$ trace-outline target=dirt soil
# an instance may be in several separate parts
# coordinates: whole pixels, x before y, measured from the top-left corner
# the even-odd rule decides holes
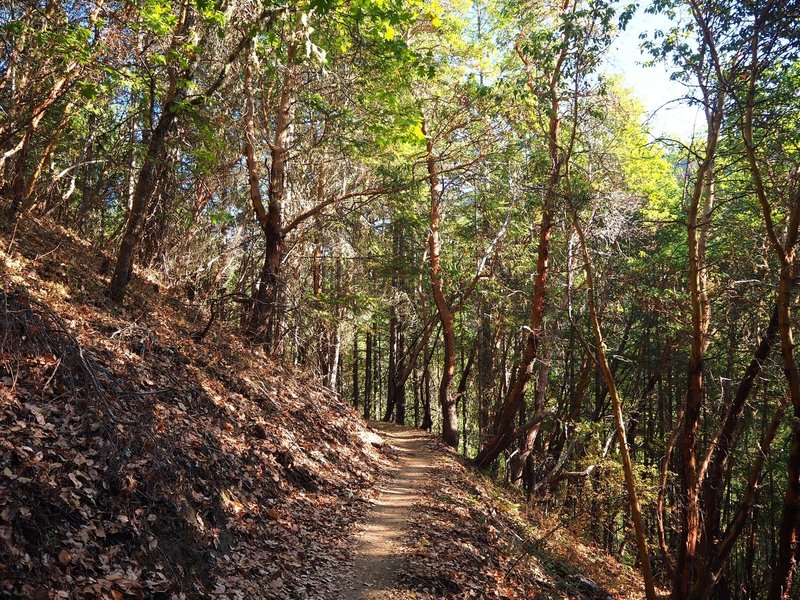
[[[421,493],[424,483],[430,477],[429,468],[434,459],[432,452],[424,445],[425,435],[415,429],[381,424],[382,434],[386,440],[399,454],[393,477],[378,487],[379,494],[374,502],[374,509],[369,513],[363,526],[355,537],[353,569],[342,585],[342,600],[372,599],[387,600],[401,597],[405,592],[398,588],[397,573],[405,558],[402,538],[409,523],[413,506],[421,501]]]

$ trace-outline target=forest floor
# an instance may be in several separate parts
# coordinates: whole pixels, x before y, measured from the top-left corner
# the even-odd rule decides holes
[[[571,530],[561,515],[553,519],[532,511],[522,498],[496,485],[491,478],[474,470],[465,460],[427,432],[373,421],[369,425],[380,432],[387,444],[380,449],[394,465],[379,478],[373,489],[372,509],[361,517],[347,543],[349,559],[333,588],[341,600],[390,600],[454,598],[629,600],[642,598],[638,577],[632,570],[583,542]]]
[[[537,508],[480,472],[431,434],[374,423],[372,432],[345,400],[320,386],[310,372],[281,364],[220,323],[200,339],[208,315],[206,303],[192,302],[145,271],[135,276],[125,307],[114,306],[105,296],[109,257],[61,228],[30,218],[13,232],[0,232],[0,598],[68,599],[186,598],[326,600],[373,598],[635,599],[642,596],[638,576],[629,568],[585,542],[580,528],[585,516]],[[375,427],[389,442],[376,448]]]

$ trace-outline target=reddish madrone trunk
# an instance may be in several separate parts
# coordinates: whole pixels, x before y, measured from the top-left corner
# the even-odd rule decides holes
[[[442,326],[444,361],[438,393],[438,398],[442,413],[442,439],[449,446],[457,448],[459,440],[458,418],[455,399],[450,396],[450,386],[454,376],[456,367],[454,314],[445,297],[441,263],[440,221],[441,197],[440,182],[433,150],[433,141],[429,138],[427,142],[427,157],[428,179],[431,203],[428,241],[430,261],[430,276],[434,299]]]

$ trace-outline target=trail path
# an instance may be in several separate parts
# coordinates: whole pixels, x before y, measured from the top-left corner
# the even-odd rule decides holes
[[[434,455],[425,447],[424,434],[416,429],[380,424],[381,436],[399,452],[398,463],[393,478],[379,486],[380,493],[375,502],[375,507],[367,517],[365,524],[356,537],[353,569],[342,585],[342,600],[385,600],[402,598],[407,591],[399,588],[396,583],[396,574],[403,561],[401,538],[411,515],[412,506],[420,499],[421,489],[426,479],[429,467],[434,462]]]

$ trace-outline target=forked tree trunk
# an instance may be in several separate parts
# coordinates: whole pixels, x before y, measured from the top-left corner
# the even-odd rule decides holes
[[[541,219],[538,251],[537,270],[534,285],[534,293],[528,332],[526,336],[526,342],[513,385],[506,396],[497,419],[496,433],[490,438],[474,460],[475,464],[480,467],[489,467],[499,456],[515,440],[514,422],[527,390],[533,371],[534,362],[538,355],[541,341],[544,312],[544,302],[549,271],[549,250],[553,226],[552,215],[546,206]]]
[[[253,147],[254,143],[252,90],[248,89],[247,126],[251,128],[247,135],[246,150],[250,183],[251,200],[265,238],[264,260],[259,276],[247,327],[248,335],[268,348],[272,348],[276,338],[275,321],[279,291],[279,277],[284,245],[282,226],[282,211],[286,190],[285,185],[288,151],[288,142],[292,116],[294,69],[292,65],[297,49],[296,43],[288,47],[286,66],[280,91],[274,136],[270,150],[271,158],[267,208],[263,207]],[[252,77],[245,85],[249,88],[252,84]]]
[[[495,432],[475,458],[475,464],[479,467],[488,467],[506,450],[516,437],[514,430],[514,420],[523,402],[531,377],[543,335],[544,310],[549,267],[550,245],[553,227],[553,214],[563,170],[570,159],[568,153],[563,156],[559,146],[560,116],[560,104],[558,87],[561,81],[562,69],[570,46],[569,39],[564,39],[548,84],[549,114],[547,144],[550,167],[540,221],[536,271],[528,332],[522,356],[516,370],[516,376],[513,385],[506,395],[496,421]],[[527,83],[533,93],[539,93],[535,81],[529,77]],[[530,66],[523,52],[518,50],[518,54],[528,71]],[[565,0],[561,6],[562,13],[567,11],[569,2]]]
[[[530,427],[522,439],[521,446],[519,450],[510,462],[509,471],[509,478],[512,484],[520,481],[524,474],[527,462],[532,453],[541,426],[541,422],[537,422],[534,426]],[[547,382],[550,369],[550,365],[546,358],[539,363],[539,370],[535,393],[534,408],[532,417],[534,420],[544,412],[546,400]]]
[[[696,561],[701,532],[702,511],[700,494],[702,485],[698,472],[701,467],[698,463],[697,439],[704,399],[704,362],[711,316],[711,308],[707,293],[707,276],[706,249],[714,200],[714,161],[723,115],[725,95],[721,89],[709,108],[708,127],[704,158],[698,169],[688,210],[687,231],[689,253],[687,270],[692,319],[692,334],[686,395],[681,434],[679,442],[681,461],[680,493],[681,499],[680,519],[681,523],[675,567],[672,595],[675,600],[680,600],[689,597],[692,581],[703,578],[703,565]]]

